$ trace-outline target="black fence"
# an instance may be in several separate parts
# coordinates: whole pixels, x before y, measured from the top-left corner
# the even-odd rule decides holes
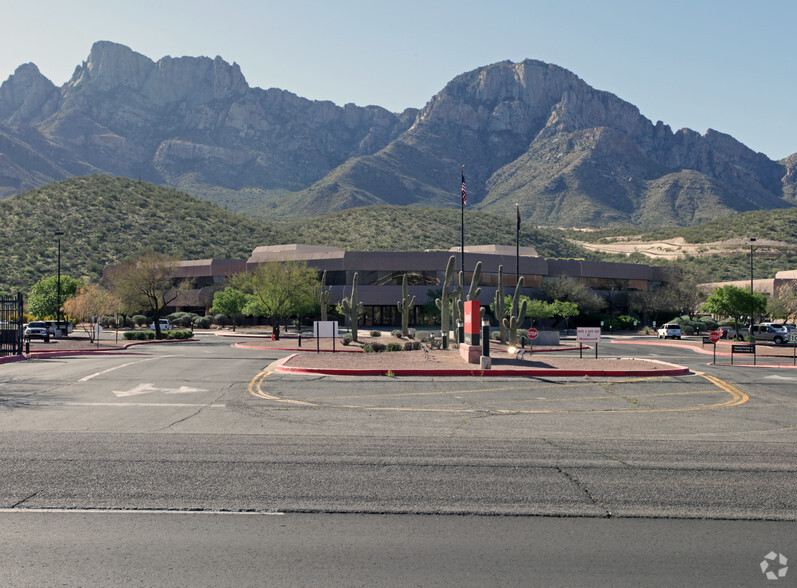
[[[22,354],[23,348],[23,303],[22,294],[20,292],[15,296],[8,296],[0,297],[0,357]]]

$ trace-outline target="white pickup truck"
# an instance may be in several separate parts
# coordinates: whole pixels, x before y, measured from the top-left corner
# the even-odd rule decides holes
[[[160,320],[159,318],[160,330],[163,331],[167,331],[172,329],[171,324],[169,320],[167,319],[161,318]],[[155,324],[153,321],[150,326],[150,330],[155,330]]]
[[[676,324],[666,324],[657,330],[658,338],[663,339],[671,338],[676,339],[681,339],[682,333],[680,325]]]

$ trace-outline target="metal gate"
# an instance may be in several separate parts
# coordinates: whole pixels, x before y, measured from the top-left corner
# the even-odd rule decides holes
[[[22,294],[19,293],[15,296],[6,296],[0,297],[0,357],[5,356],[22,354],[23,346],[23,303]]]

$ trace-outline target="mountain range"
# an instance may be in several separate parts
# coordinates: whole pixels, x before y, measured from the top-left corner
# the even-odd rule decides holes
[[[306,100],[286,90],[250,88],[237,64],[215,57],[164,57],[156,62],[122,45],[104,41],[94,44],[87,58],[64,85],[58,88],[32,64],[23,64],[0,87],[0,197],[8,197],[60,179],[91,174],[123,176],[173,187],[232,210],[258,216],[312,216],[361,206],[390,205],[459,208],[461,165],[467,178],[468,207],[501,215],[515,215],[515,203],[534,224],[594,227],[634,224],[644,226],[689,225],[743,211],[788,208],[797,205],[797,154],[776,162],[718,131],[673,130],[661,121],[653,124],[633,105],[608,92],[596,90],[564,68],[534,60],[495,63],[455,77],[422,108],[393,113],[380,107]]]

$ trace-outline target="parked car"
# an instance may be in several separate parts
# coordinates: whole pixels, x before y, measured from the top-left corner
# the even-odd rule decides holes
[[[733,327],[725,326],[721,326],[716,329],[720,334],[721,339],[733,339],[736,335],[736,331]]]
[[[160,330],[162,331],[171,330],[172,328],[170,321],[167,319],[162,319],[164,318],[160,319],[159,318]],[[150,330],[155,330],[155,324],[153,321],[150,326]]]
[[[680,325],[672,323],[674,324],[666,324],[657,330],[658,338],[663,339],[671,338],[676,339],[681,339],[682,333]]]
[[[753,327],[753,335],[757,341],[762,340],[767,340],[771,341],[777,345],[787,342],[789,338],[789,331],[780,323],[762,323]]]
[[[38,338],[48,341],[50,337],[49,331],[46,322],[42,321],[31,321],[26,326],[23,335],[24,337],[29,339]]]

